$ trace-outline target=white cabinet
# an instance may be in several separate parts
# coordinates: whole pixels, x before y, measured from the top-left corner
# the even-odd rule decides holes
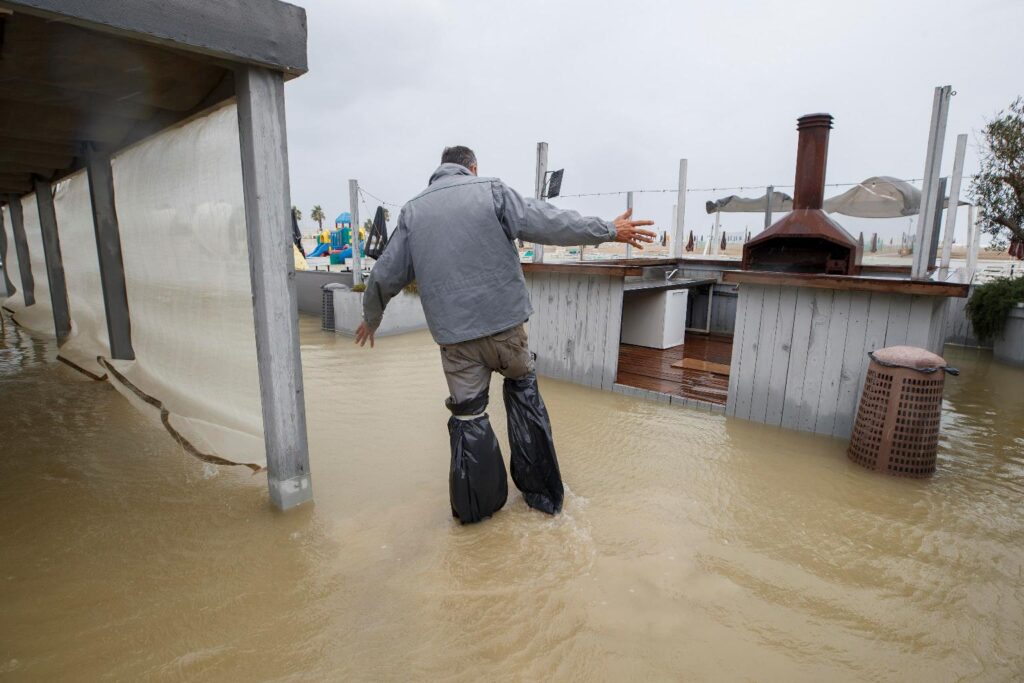
[[[684,344],[688,294],[688,289],[656,289],[649,290],[625,291],[623,300],[622,329],[621,343],[663,349]]]

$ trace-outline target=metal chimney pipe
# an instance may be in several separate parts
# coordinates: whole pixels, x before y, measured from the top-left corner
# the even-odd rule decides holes
[[[799,132],[793,205],[793,210],[808,209],[821,210],[823,206],[825,178],[827,162],[829,131],[832,127],[833,117],[826,113],[817,113],[799,117],[797,128]]]

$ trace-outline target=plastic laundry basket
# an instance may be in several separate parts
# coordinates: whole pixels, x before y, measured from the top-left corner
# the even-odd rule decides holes
[[[923,478],[932,475],[935,470],[945,373],[958,374],[954,368],[948,368],[944,359],[924,349],[905,346],[895,346],[872,352],[862,395],[848,450],[848,457],[854,462],[867,468],[900,477]]]

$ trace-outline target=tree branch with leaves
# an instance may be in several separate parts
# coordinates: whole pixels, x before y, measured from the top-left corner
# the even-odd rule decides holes
[[[983,130],[983,142],[980,171],[974,178],[971,190],[978,209],[978,220],[981,230],[992,237],[992,248],[1002,250],[1010,239],[1024,242],[1024,98],[1018,97],[1007,109],[988,122]]]

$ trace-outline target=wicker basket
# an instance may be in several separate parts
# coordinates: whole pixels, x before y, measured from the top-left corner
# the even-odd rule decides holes
[[[924,478],[932,475],[935,470],[944,381],[947,370],[954,373],[940,356],[915,347],[890,347],[872,353],[863,391],[848,450],[849,459],[864,467],[899,477]]]

